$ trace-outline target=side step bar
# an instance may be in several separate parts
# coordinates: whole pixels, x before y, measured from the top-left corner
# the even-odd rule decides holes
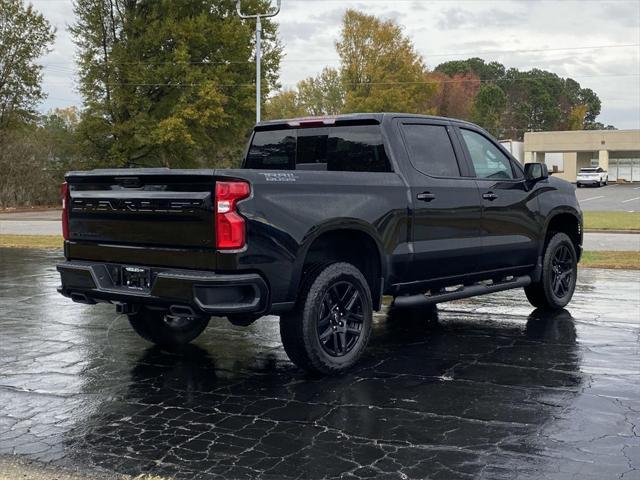
[[[436,293],[401,296],[395,298],[394,305],[400,307],[414,307],[451,301],[476,296],[499,292],[506,290],[528,286],[532,281],[530,276],[526,275],[494,283],[478,283],[468,286],[463,286],[453,291],[448,291],[444,289]]]

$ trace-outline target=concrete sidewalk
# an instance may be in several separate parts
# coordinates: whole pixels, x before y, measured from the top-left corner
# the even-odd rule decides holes
[[[604,233],[586,232],[584,236],[584,251],[640,251],[640,234],[634,233]]]
[[[51,220],[0,220],[0,235],[62,235],[61,223],[60,219],[55,221]]]

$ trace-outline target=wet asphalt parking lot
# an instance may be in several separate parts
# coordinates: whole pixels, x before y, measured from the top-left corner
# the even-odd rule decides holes
[[[277,317],[266,317],[247,329],[230,326],[224,319],[214,319],[206,333],[188,348],[178,352],[166,352],[140,340],[111,306],[81,306],[57,295],[56,253],[0,249],[0,453],[101,475],[152,473],[174,478],[365,479],[541,479],[640,479],[640,271],[581,270],[577,294],[567,310],[554,315],[532,310],[519,290],[439,306],[438,313],[386,310],[375,317],[373,340],[362,362],[349,374],[339,378],[308,378],[287,360],[279,341]]]
[[[613,183],[603,187],[587,187],[576,189],[576,194],[581,206],[584,211],[640,211],[640,185],[637,183],[623,183],[617,184]]]

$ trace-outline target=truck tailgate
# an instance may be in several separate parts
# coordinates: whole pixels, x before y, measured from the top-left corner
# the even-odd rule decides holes
[[[73,242],[90,242],[133,246],[142,245],[153,247],[191,248],[215,248],[215,221],[213,211],[213,197],[215,189],[215,175],[213,170],[182,170],[152,169],[134,170],[110,170],[68,174],[67,179],[69,186],[69,240]]]

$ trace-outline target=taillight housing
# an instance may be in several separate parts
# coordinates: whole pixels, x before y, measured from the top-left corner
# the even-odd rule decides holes
[[[248,197],[251,193],[249,184],[245,182],[217,182],[215,192],[215,218],[216,248],[219,250],[238,250],[244,248],[246,241],[246,227],[244,218],[238,214],[236,206],[237,202]]]
[[[63,182],[61,186],[62,215],[62,231],[64,240],[69,240],[69,201],[70,203],[69,187],[67,182]]]

